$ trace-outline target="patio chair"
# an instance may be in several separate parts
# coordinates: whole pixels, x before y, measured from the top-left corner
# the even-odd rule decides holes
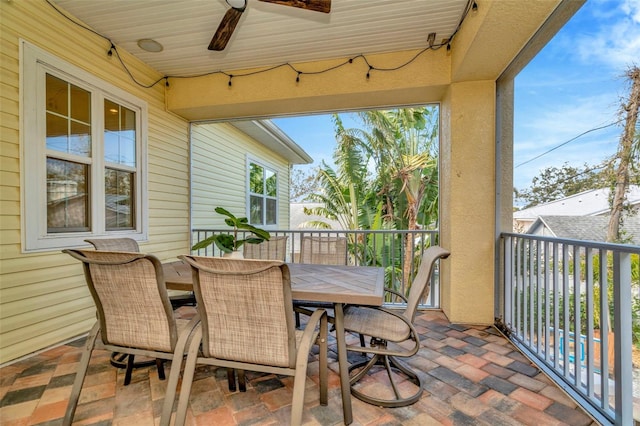
[[[350,376],[351,392],[356,398],[371,404],[384,407],[400,407],[416,403],[423,392],[422,378],[396,358],[399,357],[410,357],[417,353],[420,346],[419,336],[413,324],[419,301],[430,292],[430,281],[436,260],[448,258],[450,252],[438,246],[433,246],[424,251],[419,269],[412,283],[404,312],[378,307],[349,305],[344,310],[344,327],[346,332],[352,332],[371,337],[369,346],[360,346],[348,345],[346,350],[373,355],[364,361],[349,366]],[[379,388],[375,395],[367,394],[356,385],[374,366],[382,366],[386,369],[394,397],[381,398]],[[417,388],[416,392],[409,396],[403,396],[397,383],[403,376],[415,384]],[[408,348],[407,341],[413,341],[413,347]],[[393,348],[388,348],[388,342],[394,342]],[[397,296],[403,297],[392,291]]]
[[[83,263],[85,278],[96,306],[98,319],[87,338],[71,393],[63,424],[70,425],[74,417],[80,394],[94,349],[102,349],[129,355],[128,365],[132,365],[134,356],[139,355],[156,359],[158,368],[161,369],[161,360],[173,360],[165,397],[172,402],[174,400],[182,362],[190,335],[199,320],[196,315],[191,321],[175,319],[164,282],[161,263],[155,256],[138,253],[80,250],[62,250]],[[171,414],[171,406],[167,413],[163,412],[160,424],[168,426]]]
[[[161,380],[165,380],[165,375],[163,366],[163,362],[157,363],[156,360],[147,360],[135,362],[135,355],[113,352],[110,361],[114,367],[125,369],[125,374],[124,385],[126,386],[130,384],[132,372],[133,368],[143,368],[155,364],[157,365],[158,375]],[[101,238],[85,239],[84,241],[93,245],[96,250],[103,251],[111,251],[139,253],[140,249],[137,241],[131,238],[123,237],[119,238]],[[192,292],[182,294],[178,294],[169,296],[172,307],[176,309],[181,306],[195,306],[195,297]]]
[[[301,240],[300,257],[300,263],[335,265],[347,265],[347,239],[343,237],[315,236],[303,236]]]
[[[196,364],[206,364],[231,369],[255,371],[294,377],[291,425],[301,425],[308,360],[312,343],[317,342],[320,347],[319,358],[320,404],[327,405],[327,318],[325,310],[316,310],[303,332],[294,328],[290,277],[288,267],[280,261],[240,260],[223,258],[180,256],[193,267],[194,287],[201,324],[195,329],[185,366],[176,416],[176,426],[184,424],[189,396]],[[200,339],[202,344],[199,353]]]
[[[139,246],[136,240],[129,238],[97,238],[95,239],[85,239],[84,241],[93,245],[96,250],[107,251],[140,252]],[[175,294],[170,296],[171,306],[176,309],[182,306],[195,306],[195,297],[192,292],[186,292],[182,294]]]
[[[96,238],[92,239],[85,239],[84,241],[89,243],[93,245],[96,250],[105,251],[139,252],[140,252],[139,246],[136,240],[129,238]]]
[[[287,236],[275,236],[258,244],[243,244],[243,255],[245,259],[276,260],[285,261],[286,256]]]
[[[343,237],[303,236],[301,240],[300,259],[300,263],[334,265],[347,265],[347,239]],[[301,300],[295,300],[294,305],[296,327],[300,328],[300,314],[311,316],[315,308],[321,308],[327,310],[333,309],[333,305],[329,303]]]

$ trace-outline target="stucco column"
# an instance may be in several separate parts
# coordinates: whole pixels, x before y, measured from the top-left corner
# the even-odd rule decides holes
[[[492,324],[494,319],[495,197],[495,118],[496,90],[494,81],[452,83],[443,99],[441,111],[440,186],[440,215],[441,245],[451,252],[451,256],[441,263],[441,299],[442,309],[452,323]]]

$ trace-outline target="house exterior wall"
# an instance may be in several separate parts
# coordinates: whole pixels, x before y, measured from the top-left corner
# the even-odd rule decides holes
[[[189,207],[188,122],[165,110],[165,87],[161,84],[148,89],[135,85],[123,70],[115,56],[106,56],[110,44],[95,37],[87,37],[86,31],[70,23],[43,1],[1,1],[0,6],[0,59],[1,74],[0,159],[2,166],[0,192],[0,364],[87,332],[95,320],[95,308],[87,289],[80,264],[58,250],[25,254],[22,245],[21,189],[23,149],[20,130],[20,38],[148,102],[147,174],[148,178],[148,242],[141,242],[142,250],[154,253],[164,261],[189,251]],[[160,75],[124,52],[119,51],[131,68],[132,74],[145,85],[158,79]],[[22,126],[32,125],[26,117]]]
[[[250,159],[273,169],[278,175],[278,226],[273,229],[289,229],[289,165],[287,160],[275,154],[228,123],[212,123],[208,124],[193,124],[191,133],[192,155],[192,228],[219,228],[226,229],[224,218],[213,211],[218,206],[225,208],[238,217],[244,216],[249,217],[247,205],[247,161]],[[270,227],[260,226],[266,230]]]

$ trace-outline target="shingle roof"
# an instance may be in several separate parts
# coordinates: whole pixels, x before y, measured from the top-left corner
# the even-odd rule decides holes
[[[540,216],[526,232],[528,234],[539,234],[540,227],[544,225],[555,237],[562,238],[604,242],[606,239],[609,217],[608,216]],[[630,239],[628,243],[636,245],[640,245],[640,216],[636,214],[632,216],[625,216],[623,222],[623,239]]]
[[[609,200],[610,188],[585,191],[575,195],[514,212],[513,219],[534,219],[540,216],[592,216],[606,214],[610,209]],[[627,203],[631,205],[640,205],[640,186],[634,185],[630,185],[627,195]]]

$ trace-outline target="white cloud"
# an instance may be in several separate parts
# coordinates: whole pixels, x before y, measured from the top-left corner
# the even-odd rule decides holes
[[[576,37],[573,41],[575,45],[575,51],[583,62],[594,62],[622,71],[633,65],[638,65],[640,58],[640,0],[625,0],[621,1],[610,1],[594,2],[591,6],[598,25],[593,28],[584,28],[584,33]]]

